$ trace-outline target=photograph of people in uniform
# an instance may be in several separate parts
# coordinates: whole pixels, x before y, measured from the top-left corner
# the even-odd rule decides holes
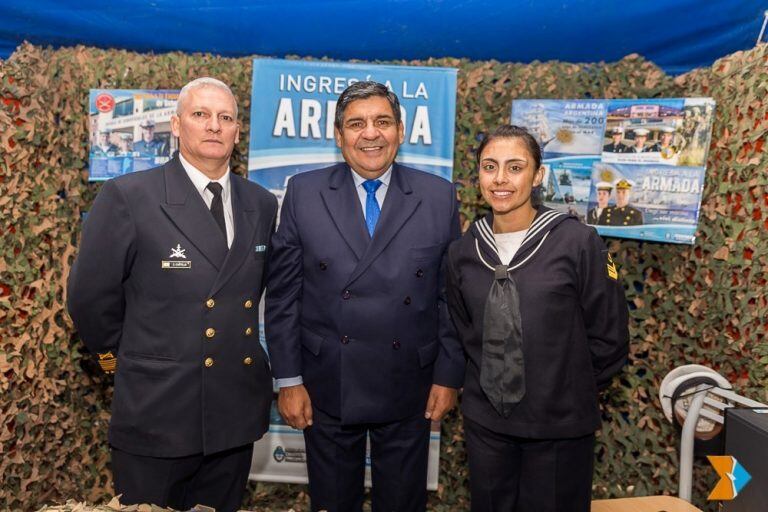
[[[610,129],[609,134],[610,132],[611,142],[603,146],[603,152],[616,153],[624,153],[628,152],[628,147],[622,142],[624,134],[624,130],[622,126],[617,125]]]
[[[660,133],[658,142],[651,147],[651,152],[659,152],[663,159],[671,159],[679,150],[677,146],[673,145],[673,143],[675,136],[675,128],[670,126],[662,126],[659,130]]]
[[[472,512],[589,512],[591,498],[595,432],[600,426],[598,391],[607,387],[626,362],[628,350],[628,311],[623,289],[605,244],[593,228],[564,213],[534,203],[534,192],[542,183],[541,149],[525,128],[505,124],[489,134],[476,150],[480,191],[492,212],[474,222],[461,239],[450,246],[447,261],[447,293],[450,312],[468,358],[462,401]]]
[[[128,133],[120,133],[118,140],[118,150],[117,154],[120,156],[132,155],[133,149],[133,136]]]
[[[616,202],[615,206],[608,207],[604,212],[605,220],[602,224],[614,226],[625,226],[642,225],[644,222],[642,212],[629,204],[631,191],[633,185],[628,179],[621,179],[615,184],[616,192]]]
[[[595,225],[600,224],[606,224],[606,219],[605,212],[607,211],[613,187],[611,183],[603,181],[596,183],[596,188],[597,206],[589,210],[587,216],[587,224]]]
[[[634,137],[632,145],[628,147],[626,152],[631,153],[642,153],[649,152],[650,148],[646,144],[649,133],[650,133],[648,129],[642,128],[636,128],[632,130]]]
[[[111,131],[107,129],[102,129],[98,131],[96,145],[92,146],[91,152],[91,156],[96,157],[104,157],[115,156],[119,150],[117,146],[111,142]]]
[[[169,156],[169,148],[167,143],[155,133],[155,121],[148,119],[140,122],[141,134],[141,139],[133,145],[138,157]]]

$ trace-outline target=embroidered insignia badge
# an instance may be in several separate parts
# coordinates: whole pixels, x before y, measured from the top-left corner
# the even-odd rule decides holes
[[[612,259],[610,253],[607,253],[607,273],[608,277],[614,280],[618,280],[618,274],[616,266]]]

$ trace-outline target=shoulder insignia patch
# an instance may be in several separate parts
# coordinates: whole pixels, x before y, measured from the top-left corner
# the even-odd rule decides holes
[[[608,277],[614,280],[618,280],[618,274],[616,266],[612,259],[610,253],[607,253],[607,273]]]

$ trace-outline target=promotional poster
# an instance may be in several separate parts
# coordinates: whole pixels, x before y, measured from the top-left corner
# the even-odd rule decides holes
[[[406,137],[395,160],[399,163],[438,175],[448,180],[452,178],[455,122],[456,69],[435,67],[387,66],[333,62],[317,62],[268,59],[254,59],[248,170],[249,177],[275,194],[281,203],[288,178],[297,173],[329,166],[343,160],[334,138],[334,120],[337,98],[348,85],[357,81],[371,80],[386,84],[399,98]]]
[[[546,205],[577,216],[584,222],[595,226],[600,235],[672,243],[694,244],[697,226],[715,105],[711,98],[664,99],[571,100],[513,100],[511,123],[529,128],[541,145],[545,176],[543,184],[544,201]]]
[[[91,89],[89,99],[89,181],[102,181],[125,174],[158,166],[165,163],[178,147],[178,141],[171,135],[170,118],[175,112],[179,90],[117,90]]]

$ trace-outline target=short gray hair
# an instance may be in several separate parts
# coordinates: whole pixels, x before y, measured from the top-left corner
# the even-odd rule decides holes
[[[401,122],[400,102],[396,94],[391,91],[383,84],[373,81],[359,81],[351,84],[342,92],[338,99],[336,107],[334,125],[341,132],[343,121],[343,117],[347,106],[354,101],[377,96],[386,98],[392,108],[396,123],[398,126]]]
[[[182,104],[190,90],[201,87],[217,87],[227,92],[232,97],[235,110],[235,118],[238,114],[238,110],[237,101],[229,86],[220,80],[210,77],[202,77],[193,80],[184,85],[180,91],[177,99],[176,114],[179,115],[182,109]]]

